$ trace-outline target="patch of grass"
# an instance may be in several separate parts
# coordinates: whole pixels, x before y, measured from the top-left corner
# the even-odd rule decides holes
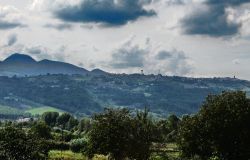
[[[180,154],[178,147],[176,143],[167,143],[165,144],[155,143],[153,147],[154,151],[152,155],[151,160],[172,160],[178,158],[179,158]]]
[[[38,108],[33,108],[26,111],[26,113],[29,113],[33,115],[41,115],[46,112],[56,112],[63,113],[63,111],[62,110],[51,107],[40,107]]]
[[[74,153],[70,151],[50,151],[49,154],[49,160],[87,160],[86,157],[85,158],[82,154],[76,153]]]
[[[50,151],[49,154],[49,160],[87,160],[87,158],[83,155],[80,153],[74,153],[71,151],[61,151],[63,152],[56,150],[52,150],[54,151]],[[97,156],[94,157],[93,160],[107,160],[107,158],[106,157],[97,155]]]

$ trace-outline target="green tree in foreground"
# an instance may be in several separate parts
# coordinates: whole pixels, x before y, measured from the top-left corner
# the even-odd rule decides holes
[[[125,109],[117,110],[119,109],[106,109],[104,112],[94,116],[93,119],[93,125],[89,135],[89,139],[88,154],[89,156],[93,156],[95,154],[111,155],[112,158],[116,160],[124,159],[128,154],[128,149],[130,141],[129,142],[131,130],[130,126],[131,122],[131,118],[129,114],[129,111]]]
[[[152,143],[153,137],[153,122],[149,119],[147,110],[144,112],[139,112],[136,116],[132,116],[127,109],[105,109],[104,113],[98,114],[93,117],[93,122],[91,131],[89,133],[89,139],[87,153],[90,157],[96,154],[110,155],[111,159],[118,160],[122,160],[126,158],[136,159],[141,160],[145,160],[149,158],[150,154],[150,148]]]
[[[43,122],[38,122],[36,123],[31,127],[30,132],[31,133],[36,136],[40,138],[47,139],[51,139],[52,137],[51,132],[51,128],[48,126]]]
[[[51,126],[55,126],[57,121],[58,116],[59,118],[59,113],[57,112],[45,112],[44,114],[43,112],[42,119],[47,125]]]
[[[49,151],[45,149],[43,145],[43,141],[42,141],[31,135],[25,133],[23,130],[9,126],[3,129],[0,129],[0,159],[3,160],[41,160],[46,158],[48,152]]]
[[[246,160],[250,159],[250,118],[250,100],[246,96],[244,92],[239,91],[237,92],[224,92],[219,95],[214,95],[208,96],[199,113],[193,116],[188,116],[184,117],[181,123],[179,131],[179,140],[178,142],[181,150],[184,157],[192,157],[198,155],[202,159],[206,160],[212,157],[217,157],[221,159],[228,160],[234,160],[238,159],[242,160]]]
[[[130,156],[129,157],[130,159],[143,160],[148,160],[151,154],[151,146],[153,141],[156,141],[157,138],[155,136],[156,131],[156,127],[153,122],[149,116],[149,112],[148,109],[145,109],[144,112],[138,112],[136,116],[132,118],[132,123],[130,127],[131,128],[131,132],[130,135],[131,135],[129,144],[131,149],[129,152]]]

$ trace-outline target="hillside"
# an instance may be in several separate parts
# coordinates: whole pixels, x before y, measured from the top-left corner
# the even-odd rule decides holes
[[[68,63],[61,62],[44,59],[45,60],[37,61],[35,60],[31,57],[27,55],[16,53],[15,53],[5,59],[4,61],[0,62],[0,76],[20,76],[18,77],[25,76],[34,76],[38,75],[55,74],[66,74],[70,75],[75,74],[85,75],[86,74],[90,72],[88,71],[83,68],[78,67]]]
[[[0,77],[0,106],[6,106],[17,109],[24,112],[29,110],[47,106],[53,107],[61,110],[70,112],[76,115],[90,115],[93,113],[102,111],[104,107],[127,107],[133,109],[141,109],[148,105],[151,111],[159,116],[162,116],[174,113],[178,115],[194,113],[198,111],[201,104],[208,94],[214,94],[226,90],[245,90],[250,96],[250,82],[242,80],[230,78],[206,78],[208,79],[198,78],[172,77],[157,75],[144,75],[134,74],[130,75],[124,74],[99,74],[77,75],[46,75],[26,77]]]

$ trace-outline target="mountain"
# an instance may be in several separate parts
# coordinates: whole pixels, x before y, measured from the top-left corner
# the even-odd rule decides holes
[[[0,63],[0,76],[15,76],[13,75],[20,76],[33,76],[37,75],[54,74],[66,74],[71,75],[76,74],[85,75],[89,73],[89,71],[83,68],[78,67],[68,63],[61,62],[48,60],[36,61],[31,57],[27,55],[16,53],[10,56]]]
[[[93,74],[79,75],[51,75],[45,75],[25,77],[0,77],[0,106],[7,106],[7,108],[14,108],[15,112],[19,114],[21,112],[25,113],[31,110],[44,110],[44,108],[51,107],[62,111],[66,111],[74,114],[77,116],[90,115],[97,112],[101,112],[106,107],[126,107],[132,110],[143,109],[146,105],[154,115],[164,117],[173,113],[180,116],[184,114],[191,114],[197,112],[208,94],[217,94],[223,91],[230,90],[241,90],[246,91],[247,95],[250,96],[250,82],[233,78],[194,78],[178,77],[154,75],[126,74],[113,74],[97,75]],[[2,113],[0,109],[0,119]]]
[[[104,75],[109,74],[109,73],[99,69],[95,69],[91,71],[91,74],[94,75]]]
[[[73,65],[68,63],[48,60],[36,61],[31,56],[15,53],[0,63],[0,118],[7,113],[7,117],[11,117],[36,110],[46,110],[43,108],[53,108],[57,110],[69,112],[78,116],[87,115],[102,111],[106,107],[125,107],[129,108],[133,111],[139,109],[143,109],[146,105],[153,114],[162,117],[173,113],[177,115],[190,114],[197,112],[208,94],[217,94],[223,91],[241,90],[246,92],[250,97],[250,81],[233,78],[192,78],[171,76],[153,75],[129,74],[112,74],[99,69],[95,69],[91,71]],[[11,115],[11,111],[16,112]]]
[[[16,63],[35,63],[36,61],[31,57],[27,55],[15,53],[16,54],[13,54],[4,60],[4,63],[9,63],[7,64]]]

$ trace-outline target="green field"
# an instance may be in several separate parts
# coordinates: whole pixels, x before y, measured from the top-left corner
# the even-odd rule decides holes
[[[179,153],[177,145],[174,143],[169,143],[162,146],[162,147],[158,152],[154,152],[151,157],[150,160],[158,160],[175,159],[179,157],[180,156]],[[71,151],[62,151],[62,152],[57,150],[53,150],[49,152],[49,160],[87,160],[87,158],[83,155],[80,153],[74,153]],[[108,160],[108,158],[104,156],[98,155],[97,155],[91,160]]]
[[[45,107],[32,108],[27,110],[23,110],[7,106],[1,105],[0,106],[0,114],[5,115],[24,115],[25,113],[29,113],[34,116],[35,115],[41,115],[45,112],[57,112],[62,113],[65,112],[61,110],[56,108],[50,107],[45,106]]]
[[[63,113],[64,111],[51,107],[41,107],[37,108],[33,108],[26,111],[24,112],[29,113],[33,115],[41,115],[46,112],[56,112]]]
[[[54,150],[52,151],[50,151],[49,154],[49,160],[87,160],[87,158],[81,154],[79,153],[74,153],[70,151],[61,151],[63,152]],[[92,159],[95,160],[107,160],[107,158],[103,156],[96,156]]]
[[[18,109],[7,106],[0,105],[0,114],[7,115],[22,115],[24,112]]]

